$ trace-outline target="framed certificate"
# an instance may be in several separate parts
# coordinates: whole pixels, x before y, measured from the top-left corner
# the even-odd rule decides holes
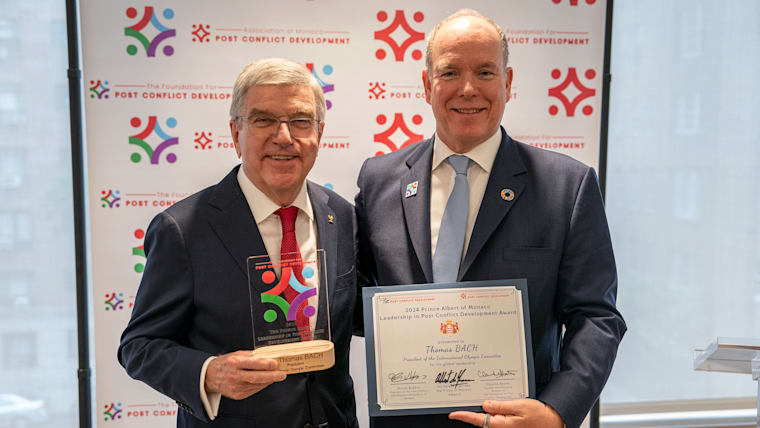
[[[374,287],[363,288],[364,325],[368,382],[369,416],[386,416],[446,413],[457,410],[479,411],[483,401],[536,397],[528,307],[527,283],[525,279]]]

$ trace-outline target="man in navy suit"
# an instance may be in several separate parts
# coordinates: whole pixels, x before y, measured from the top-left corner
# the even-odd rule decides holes
[[[508,52],[505,34],[494,22],[473,10],[462,10],[443,20],[428,37],[425,69],[422,74],[427,103],[431,104],[436,121],[435,137],[387,155],[368,159],[361,168],[355,205],[359,230],[360,266],[372,285],[387,285],[500,279],[527,278],[537,398],[484,402],[484,413],[456,412],[446,415],[372,418],[372,427],[440,427],[473,425],[488,427],[578,427],[605,385],[626,326],[616,307],[617,277],[611,242],[597,179],[593,169],[564,155],[534,148],[511,139],[500,125],[509,94],[513,71],[507,66]]]
[[[356,296],[356,255],[354,213],[350,204],[332,191],[305,180],[315,161],[324,125],[325,101],[320,85],[303,65],[278,58],[251,62],[238,77],[233,90],[230,127],[238,157],[242,158],[242,166],[235,167],[221,182],[191,196],[157,215],[149,226],[145,241],[147,261],[129,324],[123,333],[117,357],[130,375],[177,401],[179,408],[177,425],[183,427],[217,426],[224,427],[358,427],[352,380],[348,372],[349,347]],[[326,260],[328,290],[330,323],[335,350],[335,366],[327,370],[286,376],[277,366],[277,360],[252,357],[253,341],[246,258],[266,254],[276,258],[294,244],[306,258],[324,248]],[[318,314],[327,308],[313,297]],[[296,244],[283,238],[295,234]]]

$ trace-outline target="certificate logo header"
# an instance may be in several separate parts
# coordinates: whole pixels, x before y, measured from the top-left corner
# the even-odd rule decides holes
[[[449,334],[453,335],[457,333],[459,329],[458,322],[454,322],[451,320],[446,320],[446,322],[445,323],[441,323],[440,328],[441,333],[445,335],[449,335]]]

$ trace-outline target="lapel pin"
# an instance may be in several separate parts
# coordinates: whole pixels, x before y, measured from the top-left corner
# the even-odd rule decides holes
[[[501,198],[506,201],[511,201],[514,199],[515,195],[514,191],[510,189],[502,189],[501,194]]]
[[[414,181],[413,183],[409,183],[406,188],[405,198],[406,196],[406,198],[417,195],[418,184],[418,181]]]
[[[329,223],[332,224],[334,222],[334,218],[333,215],[329,214],[328,214],[327,218]]]

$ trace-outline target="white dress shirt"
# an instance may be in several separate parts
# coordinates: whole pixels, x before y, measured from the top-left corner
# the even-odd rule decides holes
[[[282,240],[282,226],[280,218],[275,212],[281,207],[270,199],[250,181],[241,167],[238,172],[237,179],[254,218],[268,255],[280,259]],[[316,258],[317,250],[317,237],[312,206],[306,188],[306,182],[304,182],[296,198],[291,205],[300,208],[295,223],[295,230],[296,238],[303,260],[312,260]],[[201,371],[200,380],[200,393],[203,404],[209,418],[213,421],[217,415],[221,397],[221,393],[205,393],[205,375],[209,364],[215,357],[210,357],[205,361]],[[306,280],[308,286],[318,287],[318,274]],[[318,295],[309,299],[309,304],[317,308]],[[279,267],[275,267],[276,274],[279,278],[281,272]],[[315,320],[311,319],[313,329]]]
[[[485,141],[466,153],[460,153],[471,159],[467,172],[467,177],[469,188],[469,202],[466,231],[463,248],[462,257],[466,254],[474,226],[485,191],[493,164],[501,142],[501,130],[497,129],[495,133]],[[449,197],[453,189],[456,174],[453,168],[446,160],[450,155],[457,154],[448,147],[439,137],[435,135],[432,164],[431,181],[430,216],[431,240],[431,257],[434,257],[442,219]]]

